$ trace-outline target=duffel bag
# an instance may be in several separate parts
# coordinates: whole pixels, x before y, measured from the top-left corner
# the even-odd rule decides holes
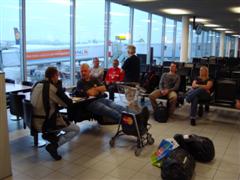
[[[182,148],[189,152],[197,161],[204,162],[209,162],[214,159],[215,154],[215,150],[213,142],[209,138],[201,136],[196,135],[194,134],[188,135],[176,134],[174,137],[174,138]]]
[[[161,176],[163,180],[190,180],[192,177],[194,171],[195,165],[195,161],[192,155],[183,149],[179,147],[170,152],[170,153],[168,157],[164,158],[162,163],[161,170]]]

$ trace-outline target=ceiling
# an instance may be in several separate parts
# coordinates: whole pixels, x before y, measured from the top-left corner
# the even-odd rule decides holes
[[[240,35],[240,14],[234,13],[230,11],[229,10],[230,7],[240,7],[240,0],[158,0],[150,2],[133,2],[130,0],[111,0],[111,1],[131,7],[135,8],[149,12],[160,15],[163,15],[167,17],[175,19],[180,20],[182,15],[172,15],[164,14],[164,13],[160,11],[160,9],[169,8],[173,8],[184,9],[192,11],[193,13],[188,16],[191,17],[195,16],[198,18],[205,18],[210,20],[209,23],[213,24],[217,24],[223,27],[236,32],[235,34],[236,34]]]

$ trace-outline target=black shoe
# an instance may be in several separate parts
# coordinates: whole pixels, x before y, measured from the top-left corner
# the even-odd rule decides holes
[[[205,105],[205,112],[207,112],[208,114],[209,110],[209,105]]]
[[[55,160],[60,160],[63,158],[58,154],[57,150],[58,146],[57,144],[48,144],[46,147],[46,149]]]
[[[43,133],[42,136],[43,139],[48,141],[53,144],[58,142],[59,138],[56,133]]]
[[[198,116],[201,117],[203,116],[203,106],[201,104],[198,109]]]
[[[194,121],[197,121],[193,118],[191,118],[191,124],[192,126],[196,126],[196,122]]]

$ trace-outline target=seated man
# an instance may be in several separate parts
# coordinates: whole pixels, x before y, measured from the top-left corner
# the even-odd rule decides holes
[[[109,68],[106,75],[105,82],[107,86],[107,88],[109,92],[109,99],[113,100],[114,102],[114,92],[118,91],[117,90],[116,82],[119,82],[123,80],[124,74],[122,70],[117,66],[119,66],[119,62],[116,58],[114,61],[113,59],[113,67]]]
[[[177,95],[176,91],[178,90],[180,83],[180,79],[179,75],[176,74],[177,68],[175,63],[171,63],[170,67],[170,71],[167,73],[163,73],[160,80],[159,85],[159,89],[153,91],[149,96],[154,112],[157,108],[157,104],[156,99],[162,96],[167,96],[167,97],[169,101],[169,107],[168,112],[170,116],[174,113],[176,107],[177,99]]]
[[[200,69],[199,75],[200,75],[197,79],[192,82],[192,89],[187,93],[186,100],[191,103],[191,109],[190,113],[191,125],[194,126],[196,125],[196,121],[195,123],[196,117],[198,104],[199,100],[210,101],[210,96],[211,90],[213,86],[213,82],[212,81],[209,77],[208,69],[206,66],[202,66]],[[202,107],[198,110],[203,111]],[[200,113],[202,113],[201,111]]]
[[[81,80],[78,81],[76,91],[76,95],[84,97],[89,96],[100,97],[88,103],[86,107],[88,111],[100,116],[104,116],[108,117],[112,119],[117,123],[120,122],[122,113],[123,111],[127,111],[128,110],[124,107],[114,103],[114,102],[108,99],[101,97],[102,94],[106,91],[106,87],[97,80],[90,77],[90,69],[88,64],[82,64],[80,68],[81,76]]]
[[[33,125],[36,130],[43,132],[43,138],[51,142],[46,147],[46,149],[55,160],[60,160],[61,158],[57,151],[57,148],[73,138],[73,137],[79,133],[79,127],[62,118],[58,112],[58,105],[65,107],[70,106],[72,103],[71,99],[68,98],[63,91],[63,88],[59,85],[58,76],[58,70],[54,67],[48,67],[45,73],[45,80],[39,82],[34,85],[31,96],[31,102],[33,106]],[[60,131],[64,131],[66,133],[61,135],[57,136]]]
[[[103,68],[99,66],[99,60],[96,56],[94,59],[93,57],[93,68],[91,68],[90,74],[91,78],[95,78],[96,79],[100,82],[103,82],[104,70]]]

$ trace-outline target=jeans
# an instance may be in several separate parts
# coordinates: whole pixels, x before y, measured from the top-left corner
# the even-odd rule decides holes
[[[195,119],[196,117],[198,104],[199,100],[203,100],[206,101],[210,100],[210,96],[208,92],[205,89],[201,88],[196,88],[198,89],[193,89],[188,92],[186,97],[186,101],[190,103],[191,103],[190,117],[191,119]]]
[[[104,116],[106,116],[116,121],[116,122],[120,122],[121,119],[122,111],[127,111],[127,108],[124,107],[119,105],[108,99],[102,98],[101,98],[92,102],[87,106],[87,110],[97,115]]]
[[[70,125],[62,129],[60,129],[66,133],[62,135],[60,135],[58,143],[58,146],[60,146],[69,141],[75,136],[79,133],[80,129],[79,128],[76,124],[72,124],[72,122]]]

